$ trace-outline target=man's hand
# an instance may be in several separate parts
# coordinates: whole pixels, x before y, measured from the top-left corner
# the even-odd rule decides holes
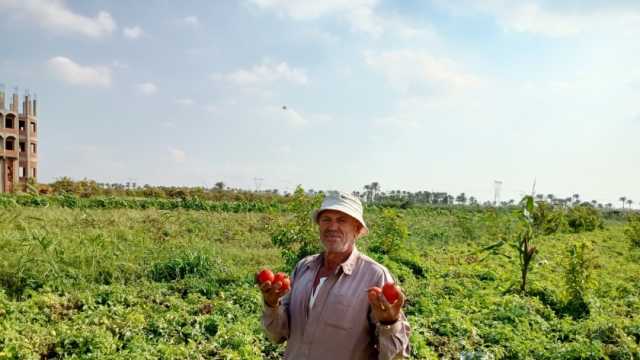
[[[288,293],[291,289],[286,289],[282,290],[282,285],[279,281],[272,284],[271,281],[267,281],[261,284],[259,282],[257,279],[259,273],[256,273],[256,281],[261,291],[263,298],[265,304],[270,307],[276,307],[280,298]]]
[[[399,288],[397,288],[399,295],[398,299],[393,304],[389,304],[388,300],[383,296],[381,288],[373,287],[367,290],[368,294],[368,299],[371,306],[374,318],[379,322],[383,324],[390,324],[395,322],[400,319],[401,310],[405,300],[405,296]]]

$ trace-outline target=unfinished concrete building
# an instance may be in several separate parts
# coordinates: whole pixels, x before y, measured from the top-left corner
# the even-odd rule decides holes
[[[19,97],[17,93],[13,94],[8,108],[6,108],[6,98],[4,90],[0,87],[0,192],[7,192],[24,191],[28,182],[37,178],[37,156],[38,150],[37,133],[38,129],[36,100],[32,99],[28,94],[24,96],[22,103],[22,112],[19,112]]]

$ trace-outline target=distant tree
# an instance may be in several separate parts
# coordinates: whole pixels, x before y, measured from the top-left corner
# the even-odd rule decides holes
[[[573,194],[572,196],[574,204],[579,204],[580,202],[580,195],[576,193],[577,194]]]
[[[552,203],[553,203],[553,201],[555,198],[556,197],[552,194],[547,194],[547,196],[546,196],[549,202]]]
[[[606,203],[605,206],[607,209],[611,209],[613,205],[612,203]]]
[[[627,199],[625,196],[623,196],[619,198],[619,201],[623,202],[622,203],[622,208],[624,211],[624,206]]]
[[[466,204],[467,200],[467,198],[464,192],[462,193],[460,193],[455,199],[458,204],[462,204],[462,205]]]
[[[451,195],[447,194],[445,197],[446,201],[445,204],[453,204],[454,202],[454,197]]]
[[[544,199],[544,195],[542,194],[538,194],[535,196],[538,201],[543,201]]]
[[[631,205],[633,204],[633,200],[629,199],[627,199],[626,202],[627,204],[629,209],[631,209]]]
[[[469,200],[470,205],[477,205],[478,203],[477,199],[473,196],[471,196],[470,195]]]
[[[225,186],[224,182],[220,181],[219,181],[215,183],[214,188],[214,189],[219,191],[224,190]]]

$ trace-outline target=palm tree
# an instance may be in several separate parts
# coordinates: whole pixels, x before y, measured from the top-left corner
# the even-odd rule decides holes
[[[460,204],[465,205],[467,201],[467,198],[465,193],[463,192],[458,195],[455,200]]]
[[[380,186],[378,182],[373,182],[370,184],[370,188],[373,194],[372,195],[374,202],[376,198],[378,193],[380,190]]]
[[[622,203],[622,208],[624,211],[624,205],[627,199],[625,196],[620,197],[619,199]]]
[[[627,199],[626,202],[627,204],[629,209],[631,209],[631,205],[633,204],[633,200],[629,199]]]

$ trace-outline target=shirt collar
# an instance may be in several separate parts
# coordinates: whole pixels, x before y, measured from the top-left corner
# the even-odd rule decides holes
[[[354,268],[359,257],[359,251],[354,244],[353,250],[349,257],[342,263],[337,267],[342,269],[343,273],[350,276]],[[306,267],[311,267],[315,270],[319,269],[323,265],[324,252],[317,256],[315,261],[309,262]]]

